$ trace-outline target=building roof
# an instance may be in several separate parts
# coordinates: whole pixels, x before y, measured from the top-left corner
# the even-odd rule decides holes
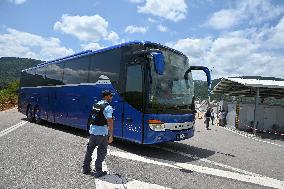
[[[213,92],[215,94],[223,94],[231,96],[247,96],[252,97],[256,95],[256,88],[260,88],[260,97],[266,98],[267,97],[284,98],[284,80],[282,79],[270,79],[258,77],[254,79],[252,78],[243,78],[230,77],[226,78],[222,78],[220,82],[214,87]]]

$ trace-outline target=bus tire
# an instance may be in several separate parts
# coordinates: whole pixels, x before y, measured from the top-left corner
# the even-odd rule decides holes
[[[28,105],[26,116],[27,116],[27,120],[30,122],[34,122],[35,121],[34,114],[33,110],[32,105]]]
[[[39,106],[36,106],[34,109],[34,115],[35,123],[40,124],[44,123],[43,122],[43,121],[40,117],[40,110]]]

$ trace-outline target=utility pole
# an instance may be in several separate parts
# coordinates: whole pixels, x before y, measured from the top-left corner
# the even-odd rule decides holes
[[[255,103],[254,116],[254,135],[256,135],[257,127],[257,121],[258,123],[257,118],[257,111],[258,113],[257,109],[258,111],[259,97],[259,90],[260,90],[258,86],[256,89]]]

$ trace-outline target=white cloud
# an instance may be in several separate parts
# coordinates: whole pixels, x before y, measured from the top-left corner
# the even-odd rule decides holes
[[[119,41],[119,37],[117,33],[113,31],[111,31],[108,35],[106,39],[113,42],[117,42],[118,39]]]
[[[247,23],[252,26],[268,21],[280,16],[284,14],[284,6],[273,5],[270,0],[239,0],[241,1],[236,1],[233,7],[228,9],[223,9],[212,14],[209,18],[204,25],[211,27],[215,29],[228,29],[234,26],[240,25],[243,23]]]
[[[208,38],[200,39],[196,39],[187,38],[179,40],[177,42],[173,43],[168,43],[166,44],[176,49],[182,51],[186,54],[191,56],[191,57],[195,56],[198,57],[202,56],[205,51],[212,45],[212,39]]]
[[[205,25],[209,26],[216,29],[224,29],[229,28],[233,26],[237,25],[240,19],[240,15],[241,16],[239,12],[232,9],[225,9],[214,13],[211,17],[206,23]]]
[[[104,48],[104,47],[101,46],[97,43],[89,43],[87,44],[81,44],[82,49],[85,50],[96,50]]]
[[[231,59],[235,59],[233,58],[239,59],[243,57],[244,56],[248,56],[256,51],[258,47],[258,45],[254,44],[252,40],[243,37],[239,37],[227,36],[229,37],[224,36],[226,37],[221,37],[216,39],[213,43],[210,51],[216,55],[220,57],[225,57],[226,59],[230,58]]]
[[[142,27],[130,25],[131,26],[127,26],[125,30],[125,33],[143,33],[147,32],[148,29],[146,27]]]
[[[54,30],[60,31],[64,33],[72,35],[78,38],[79,40],[89,42],[97,42],[103,39],[113,41],[119,40],[119,36],[113,31],[109,32],[108,29],[108,23],[105,19],[98,15],[88,16],[71,16],[64,14],[61,19],[61,21],[57,21],[54,26]]]
[[[283,78],[284,62],[284,54],[280,52],[284,45],[283,30],[283,25],[284,19],[283,17],[275,27],[267,28],[267,33],[271,32],[275,32],[275,35],[272,35],[271,38],[263,37],[259,37],[259,32],[255,29],[249,29],[226,33],[216,38],[196,38],[198,39],[189,38],[181,39],[175,42],[167,43],[166,45],[181,51],[187,55],[191,65],[203,65],[213,70],[212,74],[214,78],[233,76],[253,75],[278,77]],[[270,51],[271,45],[274,45],[275,51]],[[278,42],[272,40],[276,35]],[[267,47],[266,44],[270,44]]]
[[[157,23],[158,21],[154,19],[150,18],[148,18],[148,21],[152,23]]]
[[[187,5],[184,0],[162,0],[164,1],[156,0],[146,0],[146,4],[144,6],[140,6],[138,7],[138,11],[139,13],[152,14],[152,15],[161,17],[172,21],[177,22],[181,20],[186,18],[187,10]]]
[[[165,32],[169,31],[168,30],[168,28],[167,27],[160,24],[160,25],[157,26],[158,31]]]
[[[21,57],[32,58],[36,59],[47,60],[72,54],[74,51],[60,45],[60,40],[57,38],[49,37],[47,38],[37,35],[19,31],[11,28],[8,28],[4,34],[0,34],[0,57],[6,57],[4,56],[15,57]]]
[[[17,5],[22,4],[26,2],[26,0],[9,0],[9,2],[17,4]]]
[[[145,1],[143,0],[129,0],[129,2],[134,3],[141,3]]]
[[[280,6],[274,5],[271,3],[271,0],[242,0],[244,1],[239,1],[239,4],[237,4],[237,9],[240,10],[240,13],[246,15],[246,17],[250,24],[256,24],[270,20],[284,14],[284,6]]]
[[[268,38],[264,45],[265,45],[269,48],[280,48],[284,49],[284,15],[277,25],[269,30],[266,34],[266,38]]]

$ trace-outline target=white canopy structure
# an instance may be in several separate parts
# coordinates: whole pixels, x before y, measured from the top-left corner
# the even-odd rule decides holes
[[[284,98],[284,80],[282,79],[272,79],[261,77],[243,77],[245,78],[237,77],[229,77],[227,78],[222,78],[220,82],[214,87],[213,92],[215,94],[223,94],[231,96],[241,96],[254,97],[255,95],[255,101],[254,124],[254,130],[256,133],[256,122],[257,118],[256,117],[258,109],[259,97],[263,98],[272,97],[280,99]]]
[[[263,98],[270,97],[280,98],[284,98],[284,80],[271,80],[249,79],[230,77],[226,78],[222,78],[220,82],[214,87],[213,92],[215,94],[223,94],[233,96],[247,96],[251,97],[256,96],[257,90],[258,88],[259,90],[259,96]]]

